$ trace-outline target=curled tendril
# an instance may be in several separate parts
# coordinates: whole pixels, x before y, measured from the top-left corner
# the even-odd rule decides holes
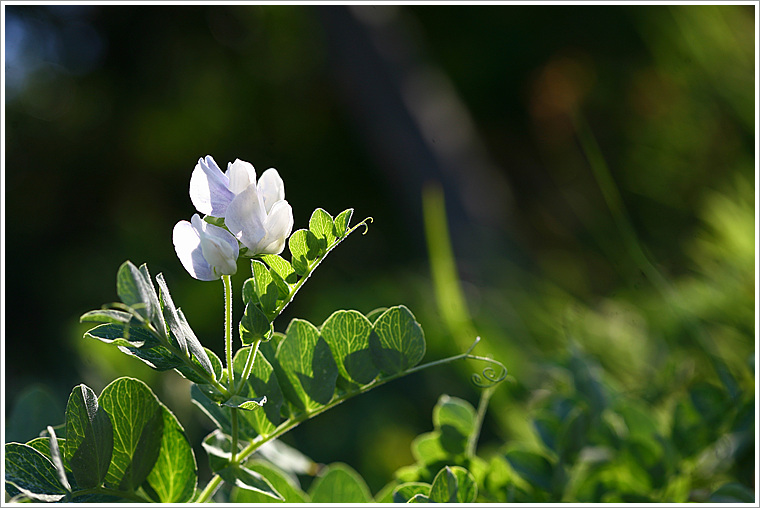
[[[368,231],[369,227],[369,223],[373,222],[373,218],[371,217],[367,217],[355,227],[364,226],[364,231],[363,229],[362,235],[365,235]]]
[[[501,369],[497,376],[497,371],[492,367],[488,366],[483,369],[480,374],[474,373],[471,378],[473,383],[478,387],[483,388],[489,388],[503,381],[507,376],[508,372],[506,367],[501,363],[493,359],[470,354],[471,352],[480,341],[481,337],[476,337],[476,339],[464,355],[465,358],[483,361],[496,365]]]

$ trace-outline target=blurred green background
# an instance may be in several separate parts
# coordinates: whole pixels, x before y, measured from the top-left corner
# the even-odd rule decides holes
[[[187,188],[197,158],[210,154],[222,165],[237,158],[252,162],[259,172],[275,166],[283,178],[298,230],[317,206],[334,214],[353,206],[356,220],[374,217],[366,236],[353,236],[328,258],[275,325],[282,332],[293,316],[320,323],[335,309],[408,305],[426,331],[428,361],[464,352],[477,334],[484,339],[474,353],[491,355],[509,367],[510,378],[494,392],[479,446],[487,451],[511,442],[540,447],[531,419],[554,395],[580,389],[574,361],[583,357],[580,373],[598,380],[609,400],[628,399],[672,431],[673,409],[706,389],[740,413],[755,404],[755,6],[221,6],[30,6],[5,5],[5,377],[6,415],[10,415],[21,394],[43,385],[53,396],[40,415],[61,423],[69,390],[82,381],[98,392],[117,376],[132,375],[148,382],[185,425],[204,469],[199,442],[212,426],[189,402],[189,383],[174,373],[159,374],[104,344],[83,338],[79,315],[116,299],[115,271],[126,258],[163,274],[202,343],[223,355],[222,283],[194,281],[181,267],[170,240],[173,224],[194,214]],[[431,429],[430,411],[443,392],[477,404],[479,393],[468,378],[484,366],[464,361],[412,375],[344,404],[289,433],[284,439],[318,462],[348,462],[364,476],[374,493],[413,458],[408,447],[413,437]],[[713,489],[729,479],[754,489],[754,437],[735,449],[730,462],[692,481],[692,492]],[[690,433],[711,444],[734,427],[718,420],[701,419]],[[435,205],[443,195],[457,281],[446,275],[447,243]],[[38,433],[19,416],[6,427],[6,440],[29,439]],[[248,270],[242,261],[234,282],[240,288]]]

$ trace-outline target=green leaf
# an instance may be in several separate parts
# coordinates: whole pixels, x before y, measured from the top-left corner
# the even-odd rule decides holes
[[[292,234],[289,239],[288,244],[292,257],[291,263],[295,272],[299,275],[304,275],[309,272],[315,260],[319,258],[320,254],[320,243],[316,236],[311,231],[304,229],[299,229]]]
[[[558,454],[560,462],[568,464],[575,462],[579,452],[586,445],[587,439],[587,435],[590,430],[591,423],[588,411],[579,406],[574,408],[564,419],[560,427],[558,438]]]
[[[370,321],[359,312],[352,310],[339,310],[331,315],[324,323],[321,328],[321,334],[328,344],[334,355],[339,372],[344,379],[359,385],[364,385],[374,380],[379,372],[373,363],[369,348],[369,339],[372,328]]]
[[[212,420],[216,427],[227,433],[231,433],[230,409],[221,406],[213,401],[204,393],[199,385],[193,384],[191,387],[191,401],[205,414]]]
[[[412,441],[411,448],[412,454],[417,462],[424,465],[433,464],[444,460],[448,457],[448,453],[444,449],[441,443],[440,436],[440,430],[428,433],[420,434]]]
[[[429,496],[431,502],[444,503],[450,503],[457,502],[458,481],[450,467],[446,466],[437,473],[432,484]]]
[[[106,484],[112,487],[127,490],[138,488],[148,476],[158,459],[164,426],[163,412],[160,403],[148,386],[140,380],[124,377],[116,380],[104,388],[99,398],[100,406],[110,415],[113,426],[114,442],[112,460],[106,476]]]
[[[254,399],[248,398],[238,395],[234,395],[222,404],[222,405],[226,407],[242,409],[248,411],[259,409],[265,404],[267,400],[266,396],[259,397]]]
[[[215,430],[203,440],[202,445],[209,455],[209,464],[212,470],[220,475],[222,479],[231,485],[245,489],[254,491],[279,500],[284,499],[266,478],[259,473],[242,466],[231,463],[231,439],[219,430]],[[240,450],[240,443],[238,443],[238,453]]]
[[[280,296],[280,291],[267,266],[259,260],[253,259],[251,263],[254,285],[253,285],[257,300],[260,304],[262,309],[266,315],[273,318],[278,299]],[[250,300],[248,303],[252,303]]]
[[[146,321],[151,321],[158,311],[153,305],[151,281],[145,279],[142,272],[130,261],[126,261],[120,267],[117,274],[117,292],[122,302],[131,307],[141,315]]]
[[[366,483],[358,473],[347,465],[342,463],[328,465],[314,481],[309,491],[312,503],[364,503],[373,502],[372,496]]]
[[[246,464],[248,469],[264,476],[278,493],[282,496],[283,500],[277,500],[272,497],[253,490],[243,489],[234,489],[231,498],[232,503],[244,503],[249,504],[282,502],[291,503],[304,503],[310,501],[309,497],[300,488],[296,481],[278,468],[266,462],[260,461],[253,461]]]
[[[392,375],[409,369],[419,363],[425,352],[425,345],[424,334],[420,325],[416,321],[412,313],[404,305],[389,308],[374,322],[374,330],[370,337],[370,350],[375,364],[384,374]]]
[[[409,503],[430,503],[431,501],[429,497],[423,494],[419,493],[420,494],[417,494],[407,501]]]
[[[247,412],[240,414],[258,434],[265,436],[271,434],[281,422],[280,410],[284,400],[281,389],[273,368],[262,353],[255,358],[250,376],[244,385],[240,393],[243,397],[254,398],[265,396],[267,401],[262,411]],[[241,377],[250,349],[241,349],[236,353],[233,362],[236,375]],[[246,436],[250,439],[256,436]]]
[[[163,304],[163,314],[172,335],[177,342],[182,352],[190,358],[195,358],[204,370],[212,376],[214,375],[214,370],[210,360],[200,342],[195,335],[181,310],[177,309],[174,304],[163,276],[160,272],[156,277],[159,287],[161,300]]]
[[[16,489],[12,495],[19,492],[36,501],[53,502],[63,499],[67,493],[65,489],[59,482],[55,467],[50,460],[37,450],[25,444],[15,443],[5,443],[5,474],[6,488],[11,494],[11,486]]]
[[[59,443],[54,430],[52,426],[48,426],[47,429],[49,435],[48,442],[49,443],[50,459],[54,466],[60,483],[68,491],[72,490],[66,475],[66,469],[63,463],[62,456],[60,450]]]
[[[67,438],[64,444],[64,455],[70,466],[75,479],[80,488],[90,488],[100,485],[105,478],[110,465],[114,444],[114,439],[112,422],[109,416],[103,408],[99,406],[95,393],[88,387],[82,384],[74,388],[70,395],[66,409],[66,434]]]
[[[167,329],[166,324],[162,314],[159,299],[157,293],[147,266],[144,262],[139,269],[140,272],[150,288],[148,295],[150,305],[153,310],[151,321],[159,333],[167,334]]]
[[[433,421],[436,428],[440,430],[442,447],[450,454],[459,454],[464,453],[469,437],[475,430],[476,411],[467,401],[446,395],[442,395],[433,410]]]
[[[183,363],[181,359],[174,355],[170,350],[163,346],[158,346],[147,348],[141,348],[125,346],[119,346],[119,350],[128,355],[133,356],[139,359],[155,370],[162,371],[180,367]]]
[[[346,235],[351,218],[353,213],[353,209],[347,209],[337,215],[334,221],[335,227],[335,231],[338,238],[342,238]]]
[[[297,275],[291,264],[289,262],[278,255],[265,255],[260,258],[270,267],[272,275],[278,275],[283,282],[290,286],[294,285],[297,281]]]
[[[510,450],[505,455],[505,457],[512,468],[515,472],[528,482],[540,489],[547,491],[551,490],[551,485],[553,473],[553,468],[550,462],[544,457],[535,453],[521,450]]]
[[[229,466],[217,472],[227,483],[237,487],[255,492],[272,498],[276,500],[282,501],[283,497],[263,475],[246,467],[241,465]]]
[[[383,313],[387,311],[389,309],[386,307],[379,307],[369,312],[366,316],[369,321],[374,325],[374,324],[379,316],[380,317]]]
[[[426,497],[430,494],[431,485],[427,483],[417,482],[407,482],[395,487],[392,493],[392,503],[406,503],[408,502],[417,495],[420,494]]]
[[[171,337],[177,342],[177,346],[185,355],[189,355],[188,347],[183,328],[180,323],[179,315],[170,294],[166,283],[162,273],[158,273],[157,278],[159,289],[159,296],[162,306],[164,319],[171,333]]]
[[[437,473],[431,487],[429,497],[431,502],[448,503],[470,503],[474,502],[477,496],[477,486],[474,477],[467,469],[457,466],[446,466]]]
[[[139,326],[139,322],[131,313],[124,311],[113,309],[98,309],[87,312],[80,317],[80,322],[90,322],[107,323],[126,324],[132,322],[132,324]]]
[[[249,345],[258,340],[269,340],[273,328],[268,318],[264,313],[259,306],[251,302],[246,305],[243,318],[241,319],[239,328],[241,340],[244,345]]]
[[[294,319],[288,326],[285,339],[279,344],[276,354],[276,359],[282,375],[278,371],[278,379],[284,395],[300,409],[310,411],[318,408],[328,403],[332,398],[338,373],[330,348],[314,325],[304,320]]]
[[[215,369],[205,349],[195,335],[181,309],[177,310],[180,321],[180,325],[183,330],[188,347],[191,354],[191,358],[195,361],[208,373],[212,376],[215,376]]]
[[[38,437],[26,443],[28,445],[41,453],[52,462],[51,447],[50,437]],[[59,449],[60,450],[64,449],[65,443],[65,439],[56,436]],[[64,468],[66,472],[71,472],[71,470],[64,456]]]
[[[160,450],[154,466],[147,478],[147,482],[156,494],[160,502],[167,503],[181,503],[188,502],[192,497],[196,488],[197,480],[197,465],[193,451],[183,428],[173,413],[162,405],[161,412],[163,419],[163,433],[161,437]]]
[[[157,344],[157,339],[147,328],[137,325],[111,323],[98,325],[85,333],[85,336],[118,346],[136,348],[140,348],[146,345],[151,346]]]
[[[207,453],[209,458],[209,466],[213,472],[218,472],[230,465],[231,457],[231,438],[225,433],[218,429],[213,431],[203,439],[202,446]],[[237,449],[238,453],[242,449],[239,441]]]
[[[180,374],[194,383],[207,385],[208,380],[184,362],[183,362],[175,367]],[[221,361],[215,353],[209,349],[204,347],[203,349],[206,356],[209,360],[213,373],[213,379],[218,380],[222,379],[223,367]],[[192,356],[192,362],[197,366],[203,368],[196,356]]]
[[[478,491],[477,484],[474,476],[471,472],[464,468],[459,466],[451,466],[450,469],[454,474],[457,480],[457,487],[456,502],[461,503],[472,503],[476,500]],[[432,496],[432,487],[431,489],[431,498]]]
[[[718,488],[709,498],[709,502],[722,503],[756,503],[755,493],[750,489],[745,486],[738,483],[727,483]]]
[[[320,207],[314,210],[309,221],[309,229],[320,241],[322,253],[324,252],[335,242],[336,238],[335,224],[331,215]]]

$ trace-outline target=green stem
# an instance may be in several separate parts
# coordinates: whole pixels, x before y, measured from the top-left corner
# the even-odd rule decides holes
[[[231,277],[228,275],[223,275],[222,278],[224,284],[225,306],[225,349],[229,386],[230,390],[234,390],[234,380],[233,357],[232,350],[233,346],[232,341],[232,288]]]
[[[238,394],[242,388],[244,384],[250,376],[261,341],[262,340],[258,340],[250,347],[248,357],[240,380],[239,381],[239,386],[235,387],[233,391],[234,394]]]
[[[214,475],[195,501],[193,502],[200,503],[206,503],[213,495],[216,491],[220,485],[222,480],[219,475]]]
[[[230,463],[237,463],[238,441],[238,418],[239,412],[238,408],[231,408],[231,452]]]
[[[471,458],[475,456],[476,447],[479,436],[488,404],[494,389],[493,387],[483,389],[479,404],[473,433],[469,437],[467,445],[466,456]]]

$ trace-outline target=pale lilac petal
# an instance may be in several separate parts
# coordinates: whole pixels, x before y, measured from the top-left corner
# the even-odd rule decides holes
[[[212,268],[203,256],[200,238],[198,231],[192,226],[190,222],[184,220],[177,223],[173,230],[173,241],[177,255],[184,267],[193,278],[206,281],[213,280],[220,278],[214,276]]]
[[[234,197],[234,193],[229,188],[229,179],[220,169],[210,154],[204,159],[199,159],[193,171],[190,182],[190,195],[192,203],[200,213],[211,215],[215,217],[224,217],[227,207]]]
[[[250,185],[256,183],[256,174],[253,165],[237,158],[234,163],[228,163],[228,168],[226,175],[229,180],[229,188],[231,192],[236,195],[243,191]]]
[[[204,221],[196,214],[192,218],[192,225],[196,230],[200,232],[200,243],[202,252],[206,261],[211,267],[213,273],[218,278],[222,275],[231,275],[237,272],[237,260],[239,252],[239,248],[237,240],[225,229],[208,223]]]
[[[276,202],[284,200],[285,196],[284,183],[277,170],[273,168],[268,168],[261,176],[258,182],[257,187],[263,203],[266,213],[271,213],[272,208]]]
[[[244,245],[250,249],[255,249],[255,247],[265,235],[264,222],[266,216],[260,202],[256,187],[257,186],[251,185],[234,198],[228,207],[225,219],[225,224],[233,235]]]

